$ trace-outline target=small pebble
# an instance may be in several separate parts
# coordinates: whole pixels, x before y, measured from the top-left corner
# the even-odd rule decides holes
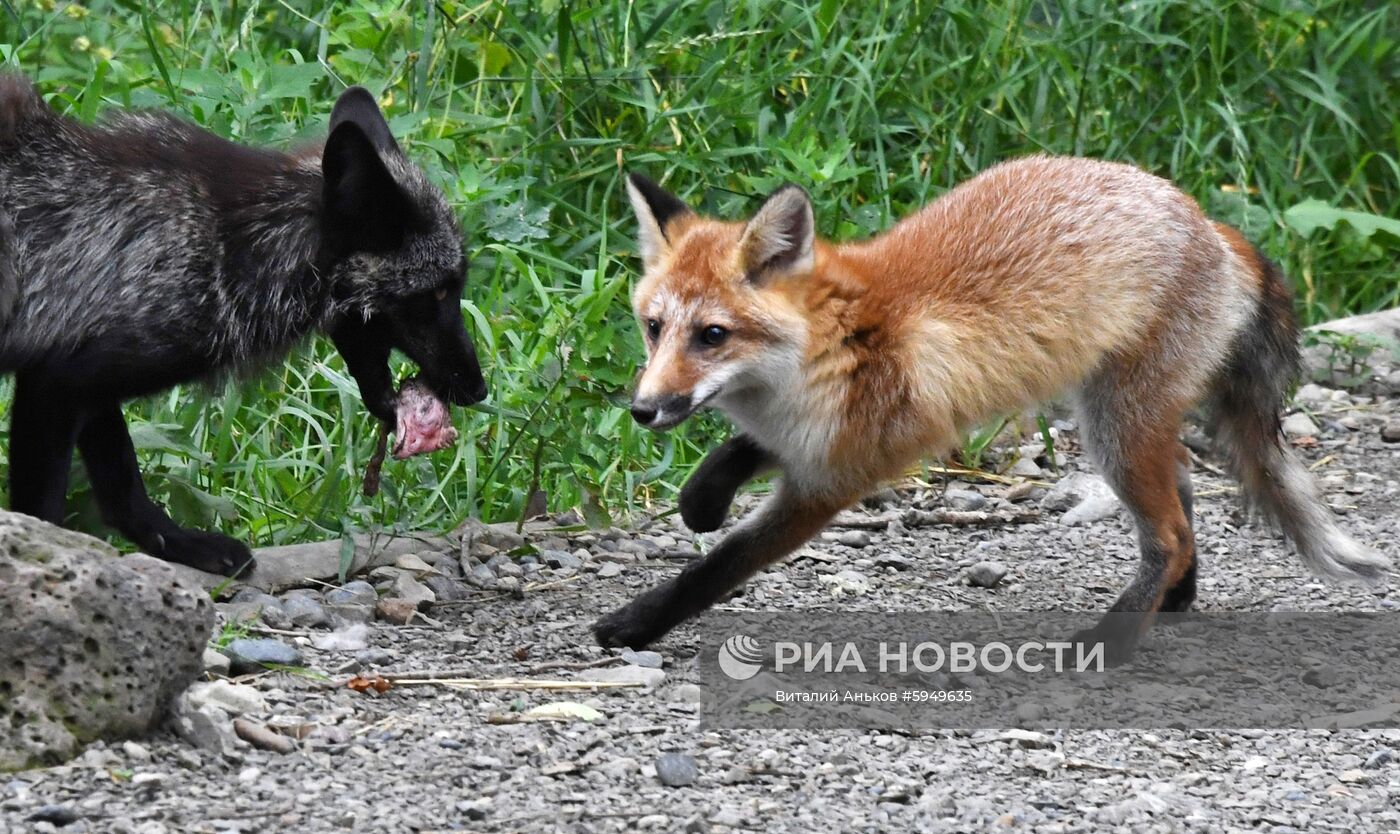
[[[203,665],[206,672],[220,676],[227,676],[231,670],[231,662],[228,656],[212,648],[206,648],[203,653]]]
[[[948,508],[961,511],[974,511],[983,509],[988,504],[988,499],[979,493],[971,490],[961,489],[949,489],[944,494],[944,500]]]
[[[412,601],[420,610],[433,606],[437,601],[437,597],[431,589],[418,580],[410,572],[400,572],[395,578],[391,586],[389,594],[392,597]]]
[[[231,660],[231,671],[235,674],[244,674],[262,671],[269,666],[281,666],[300,667],[305,663],[299,650],[281,641],[269,638],[240,638],[232,641],[222,650]]]
[[[375,612],[379,619],[395,625],[406,625],[418,611],[418,604],[411,600],[389,597],[378,600],[375,608]]]
[[[387,650],[379,648],[372,648],[359,653],[354,657],[360,664],[366,667],[380,667],[390,665],[393,661],[393,655]]]
[[[362,580],[353,580],[338,588],[333,588],[326,591],[323,598],[327,604],[340,605],[354,604],[365,605],[373,605],[378,598],[377,592],[371,584]]]
[[[313,646],[319,650],[328,651],[346,652],[361,651],[368,647],[369,627],[362,623],[357,623],[327,634],[313,636],[311,641]]]
[[[1286,417],[1282,422],[1282,432],[1289,437],[1317,436],[1319,429],[1307,413],[1297,412]]]
[[[678,753],[668,753],[656,759],[655,766],[658,780],[664,785],[671,787],[681,787],[693,785],[698,777],[698,769],[695,759],[689,755]]]
[[[27,819],[34,822],[42,822],[61,827],[74,823],[78,820],[79,816],[73,808],[66,805],[50,804],[41,806],[29,815]]]
[[[634,651],[629,649],[623,652],[621,656],[625,662],[635,666],[659,669],[663,667],[663,656],[654,651]]]
[[[467,584],[477,588],[490,589],[496,587],[498,581],[495,572],[485,564],[475,564],[466,574],[464,578]]]
[[[206,706],[212,706],[234,715],[265,710],[267,705],[263,695],[254,687],[244,684],[235,684],[222,679],[207,683],[194,683],[187,691],[187,697],[192,708],[198,710]]]
[[[552,568],[559,569],[573,568],[576,569],[580,567],[582,563],[579,557],[567,551],[561,550],[547,550],[542,553],[545,564]]]
[[[290,596],[283,601],[282,608],[294,625],[303,628],[318,628],[330,625],[330,616],[321,604],[308,595],[300,594],[294,596]]]
[[[967,569],[964,575],[968,584],[975,587],[990,588],[996,587],[1003,579],[1008,571],[1007,566],[1000,562],[994,561],[983,561],[974,564]]]
[[[1015,462],[1006,472],[1006,474],[1017,477],[1028,478],[1041,478],[1044,474],[1043,470],[1031,459],[1026,457],[1022,457]]]
[[[847,530],[840,533],[837,539],[838,543],[845,546],[855,548],[864,548],[870,545],[872,540],[870,534],[863,530]]]

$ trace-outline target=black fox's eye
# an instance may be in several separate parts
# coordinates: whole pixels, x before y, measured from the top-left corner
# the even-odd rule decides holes
[[[657,339],[660,334],[662,325],[657,319],[647,319],[646,323],[647,333],[649,337],[653,340]]]
[[[439,301],[445,301],[449,293],[448,287],[441,287],[434,292],[435,298]]]
[[[722,343],[728,335],[729,331],[723,327],[716,325],[706,326],[700,333],[699,337],[702,344],[709,346],[716,346]]]

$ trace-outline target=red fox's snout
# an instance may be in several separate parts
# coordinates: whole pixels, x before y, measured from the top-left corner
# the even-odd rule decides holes
[[[671,394],[657,397],[634,397],[630,410],[631,414],[638,424],[657,431],[668,429],[680,423],[694,411],[692,396]]]

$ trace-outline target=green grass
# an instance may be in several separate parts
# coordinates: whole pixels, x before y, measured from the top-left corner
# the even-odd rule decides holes
[[[661,438],[634,428],[622,407],[641,352],[626,300],[636,273],[631,221],[619,188],[623,167],[647,171],[707,211],[737,216],[778,183],[793,179],[814,192],[820,231],[841,238],[870,234],[997,160],[1042,150],[1132,161],[1176,180],[1218,218],[1236,224],[1286,266],[1307,321],[1392,305],[1400,299],[1400,237],[1344,222],[1319,226],[1285,213],[1307,199],[1367,215],[1400,215],[1400,12],[1389,3],[1342,0],[1056,2],[951,0],[896,2],[631,2],[624,0],[513,2],[106,2],[80,6],[41,0],[0,1],[0,58],[35,78],[55,106],[86,120],[113,106],[167,107],[234,139],[281,146],[317,137],[337,92],[355,82],[381,94],[404,145],[443,187],[460,213],[474,258],[465,312],[479,344],[493,394],[489,403],[456,419],[466,439],[454,453],[389,465],[380,498],[360,498],[357,485],[374,436],[339,359],[319,340],[261,376],[217,390],[184,389],[129,406],[152,490],[186,522],[211,524],[258,544],[325,537],[376,526],[443,527],[470,513],[493,519],[516,517],[534,488],[545,490],[551,509],[581,506],[594,521],[666,499],[723,426],[709,418]],[[81,525],[94,520],[79,477],[73,505]]]

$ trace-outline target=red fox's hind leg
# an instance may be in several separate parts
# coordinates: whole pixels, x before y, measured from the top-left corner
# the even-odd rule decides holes
[[[1191,478],[1192,465],[1189,450],[1184,446],[1178,446],[1177,481],[1177,490],[1188,527],[1192,532],[1191,563],[1179,581],[1168,589],[1162,604],[1162,610],[1169,612],[1181,612],[1189,610],[1196,597],[1196,584],[1198,564],[1198,556],[1194,543],[1193,497]]]
[[[1177,436],[1182,410],[1170,407],[1153,415],[1152,426],[1134,425],[1123,413],[1085,408],[1081,415],[1085,436],[1107,482],[1133,514],[1138,530],[1140,561],[1136,576],[1092,632],[1077,639],[1106,642],[1110,663],[1125,661],[1156,615],[1169,601],[1175,610],[1183,610],[1194,598],[1196,561],[1193,531],[1189,516],[1190,498],[1189,470],[1184,470],[1181,449]]]

